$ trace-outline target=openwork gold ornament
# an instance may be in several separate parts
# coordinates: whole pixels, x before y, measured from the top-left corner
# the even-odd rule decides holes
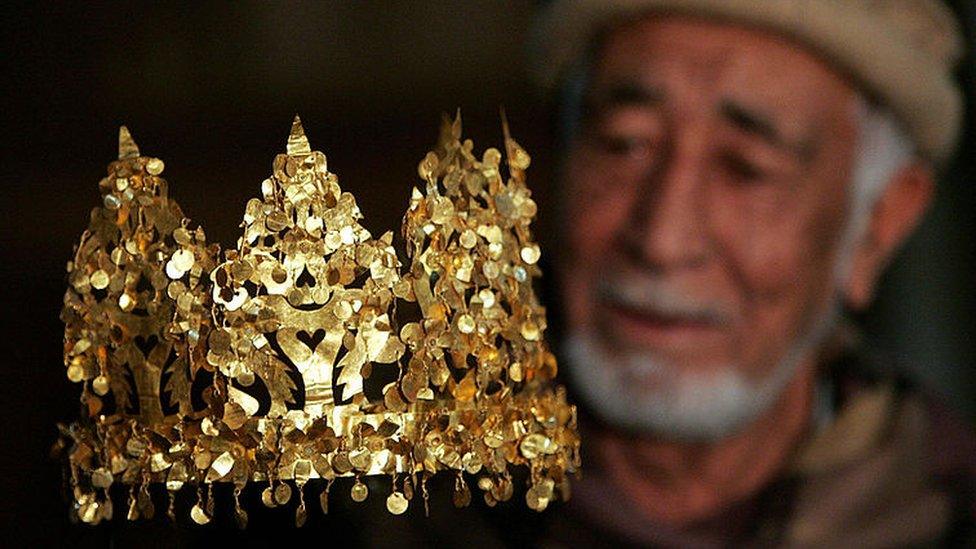
[[[169,514],[173,517],[174,494],[192,484],[198,496],[189,516],[200,525],[211,521],[214,513],[213,482],[233,483],[237,524],[247,525],[239,495],[251,483],[263,484],[262,501],[270,507],[288,504],[297,491],[296,525],[306,522],[305,485],[321,484],[320,505],[328,511],[329,486],[336,477],[354,477],[350,498],[361,502],[370,495],[362,477],[386,474],[392,481],[385,505],[392,514],[405,513],[418,490],[427,504],[426,481],[438,471],[456,475],[454,504],[465,507],[472,497],[464,473],[474,475],[488,505],[512,498],[512,466],[528,466],[527,505],[536,511],[569,494],[567,474],[579,469],[575,408],[566,402],[564,389],[552,385],[557,363],[543,340],[547,320],[533,289],[540,252],[528,229],[537,209],[524,182],[530,156],[505,132],[507,178],[503,176],[502,153],[492,148],[476,158],[471,140],[461,141],[461,118],[445,122],[437,150],[427,154],[418,167],[422,185],[414,190],[402,226],[407,264],[399,261],[390,231],[375,240],[359,222],[363,218],[352,195],[342,191],[322,152],[312,150],[296,116],[285,152],[274,159],[272,175],[261,184],[261,197],[248,201],[237,247],[221,255],[168,197],[160,160],[141,156],[125,127],[120,130],[120,155],[100,184],[104,205],[96,209],[68,268],[69,288],[65,296],[65,362],[69,380],[82,384],[82,421],[61,428],[66,442],[77,517],[91,524],[114,516],[109,488],[120,481],[129,487],[128,519],[154,515],[149,484],[164,483],[170,497]]]

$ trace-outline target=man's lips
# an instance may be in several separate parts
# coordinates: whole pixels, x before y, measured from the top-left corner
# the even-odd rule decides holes
[[[604,301],[601,305],[607,313],[609,326],[619,337],[642,346],[648,345],[658,347],[679,348],[699,346],[721,335],[724,327],[722,323],[702,315],[676,314],[652,309],[635,307],[616,301]]]

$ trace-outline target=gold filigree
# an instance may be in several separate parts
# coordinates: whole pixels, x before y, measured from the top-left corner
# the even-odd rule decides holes
[[[190,387],[200,363],[199,336],[209,330],[209,300],[200,283],[210,271],[217,246],[208,247],[202,229],[192,230],[176,202],[168,198],[167,183],[160,176],[163,170],[163,161],[143,156],[125,126],[119,130],[119,159],[109,165],[108,176],[99,183],[103,206],[92,209],[91,221],[75,251],[75,258],[67,264],[69,287],[64,298],[62,318],[65,321],[64,359],[69,380],[84,384],[81,398],[89,429],[93,424],[97,431],[86,435],[117,431],[120,426],[154,426],[163,430],[180,422],[180,416],[193,416]],[[80,475],[90,474],[92,486],[104,494],[99,498],[93,493],[76,492],[79,516],[93,522],[112,517],[111,501],[105,495],[116,474],[127,480],[135,477],[129,472],[150,464],[152,457],[138,438],[125,440],[125,451],[114,452],[111,446],[102,446],[96,436],[86,436],[83,425],[71,426],[76,441],[71,453],[72,476],[76,484]]]
[[[298,389],[289,369],[299,373],[303,391],[302,408],[311,420],[322,416],[340,401],[363,407],[363,367],[367,364],[392,364],[402,355],[403,346],[391,331],[390,308],[400,265],[393,250],[391,232],[376,240],[358,223],[362,216],[352,195],[341,190],[336,175],[328,171],[325,154],[310,149],[300,121],[296,116],[285,154],[276,156],[273,175],[262,184],[262,199],[251,199],[244,218],[244,235],[238,246],[211,275],[217,318],[221,319],[220,348],[211,348],[209,360],[223,375],[245,387],[257,380],[265,385],[272,398],[268,417],[282,417],[295,402],[293,395]]]
[[[512,466],[529,466],[528,506],[539,511],[569,490],[567,475],[579,467],[575,410],[552,383],[557,365],[543,338],[547,320],[532,287],[541,250],[528,229],[537,209],[524,180],[531,159],[505,129],[506,166],[496,148],[475,157],[471,141],[461,141],[461,117],[445,122],[439,145],[417,167],[423,184],[414,190],[402,226],[408,266],[398,261],[390,232],[375,240],[359,223],[362,216],[352,195],[342,191],[322,152],[313,151],[296,116],[284,153],[275,157],[272,174],[245,208],[242,239],[216,264],[217,251],[167,197],[161,161],[141,156],[124,127],[120,137],[120,157],[101,184],[105,206],[96,210],[69,269],[70,286],[65,301],[65,360],[70,380],[82,382],[87,419],[62,429],[71,446],[69,453],[77,516],[89,523],[112,517],[108,487],[119,482],[130,485],[128,519],[154,515],[148,484],[162,482],[171,496],[191,484],[198,489],[189,517],[200,525],[211,522],[214,513],[213,482],[234,483],[234,518],[243,528],[248,518],[238,499],[248,483],[267,483],[261,497],[266,506],[288,505],[297,491],[296,525],[307,521],[304,486],[317,478],[326,482],[319,501],[327,512],[329,487],[336,477],[355,477],[350,497],[359,502],[370,496],[362,476],[387,474],[393,481],[385,502],[391,514],[405,513],[418,488],[427,503],[426,479],[442,471],[455,475],[454,504],[467,506],[472,496],[463,474],[473,475],[490,506],[513,496]],[[100,398],[107,394],[115,405],[106,407]]]

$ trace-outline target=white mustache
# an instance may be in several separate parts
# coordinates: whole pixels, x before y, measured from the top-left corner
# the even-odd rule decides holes
[[[701,299],[667,286],[659,281],[642,277],[618,276],[599,280],[597,288],[599,298],[610,303],[649,314],[693,321],[724,325],[733,322],[736,318],[733,307],[711,300]]]

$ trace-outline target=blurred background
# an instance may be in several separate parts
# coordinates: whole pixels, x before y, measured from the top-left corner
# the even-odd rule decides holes
[[[343,188],[354,193],[374,235],[397,228],[416,177],[416,164],[434,143],[441,113],[462,109],[465,131],[479,150],[502,144],[498,108],[506,107],[514,136],[534,155],[528,179],[541,208],[536,230],[547,247],[561,241],[550,211],[561,190],[554,180],[556,155],[550,106],[533,94],[525,66],[525,43],[539,2],[470,0],[462,2],[203,3],[191,6],[68,5],[35,3],[3,8],[2,148],[0,293],[3,297],[2,433],[0,437],[2,540],[57,540],[68,531],[59,465],[47,456],[59,422],[76,418],[79,389],[66,380],[61,355],[63,325],[58,318],[65,284],[63,268],[99,197],[97,183],[116,154],[118,125],[127,124],[144,154],[164,159],[172,193],[192,220],[203,224],[210,240],[233,246],[246,200],[257,195],[275,154],[282,152],[293,115],[299,112],[313,148],[324,151]],[[976,226],[974,115],[970,100],[966,138],[926,221],[887,274],[876,305],[861,319],[874,342],[913,370],[918,381],[946,398],[971,417],[976,413]],[[968,23],[972,43],[973,2],[952,2]],[[974,70],[971,55],[960,75],[972,96]]]

